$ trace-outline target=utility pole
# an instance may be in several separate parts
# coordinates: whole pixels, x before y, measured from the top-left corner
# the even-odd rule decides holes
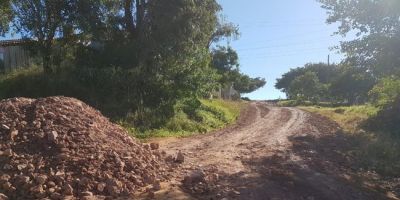
[[[330,67],[330,54],[328,54],[328,67]]]

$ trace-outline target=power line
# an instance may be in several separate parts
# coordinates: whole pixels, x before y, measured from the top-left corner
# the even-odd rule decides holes
[[[317,53],[322,51],[323,50],[328,50],[325,48],[316,48],[312,49],[304,49],[294,52],[284,52],[277,54],[271,54],[255,55],[256,57],[253,56],[249,57],[243,56],[239,56],[241,60],[242,59],[258,59],[273,58],[277,58],[289,56],[299,55],[299,52],[304,53]]]
[[[293,43],[278,45],[258,46],[260,47],[246,48],[241,49],[239,48],[235,50],[239,51],[244,51],[259,50],[263,49],[280,48],[286,47],[299,46],[306,46],[318,44],[322,41],[331,41],[331,39],[327,39],[323,40],[316,40],[304,41],[297,43]]]
[[[274,38],[270,38],[267,40],[262,40],[256,41],[259,43],[275,41],[280,41],[294,38],[298,37],[302,37],[307,36],[313,37],[313,35],[312,34],[325,32],[327,31],[326,29],[322,29],[322,30],[313,31],[300,33],[294,34],[286,35],[282,37]],[[332,36],[326,36],[329,37],[334,37]]]

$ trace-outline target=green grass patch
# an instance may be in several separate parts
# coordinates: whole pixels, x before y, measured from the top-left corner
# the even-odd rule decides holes
[[[196,109],[188,111],[184,109],[185,105],[176,105],[176,113],[174,117],[168,120],[168,122],[162,127],[158,129],[148,130],[138,130],[128,124],[121,121],[120,124],[124,126],[134,137],[141,139],[145,139],[157,137],[185,137],[197,134],[202,134],[219,129],[236,122],[241,110],[246,103],[242,101],[207,100],[200,100],[200,106]]]
[[[314,106],[298,107],[302,109],[313,113],[317,113],[327,117],[336,122],[342,127],[345,134],[347,134],[353,143],[354,149],[349,153],[358,159],[360,167],[368,170],[372,170],[386,176],[400,176],[400,138],[393,135],[387,132],[371,131],[367,129],[365,125],[372,118],[376,116],[379,111],[379,108],[369,105],[363,105],[361,106],[337,107],[333,108],[325,107],[318,107]]]
[[[283,107],[288,107],[305,106],[313,106],[330,107],[335,107],[340,106],[343,104],[331,102],[313,102],[309,101],[295,100],[282,100],[277,102],[277,105]]]
[[[343,129],[345,131],[349,133],[356,133],[360,131],[362,123],[371,117],[375,116],[379,110],[379,109],[373,106],[367,105],[360,105],[362,106],[332,107],[328,107],[306,106],[299,106],[299,108],[306,110],[310,112],[317,113],[327,117],[338,123]]]

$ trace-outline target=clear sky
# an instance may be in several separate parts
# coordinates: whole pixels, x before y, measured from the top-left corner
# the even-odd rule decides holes
[[[327,62],[327,58],[329,53],[332,62],[339,62],[343,57],[328,48],[339,44],[343,38],[331,35],[337,30],[337,25],[328,25],[325,23],[327,16],[326,12],[316,0],[217,0],[223,6],[223,15],[227,20],[236,24],[240,27],[241,37],[237,40],[230,43],[238,52],[242,71],[254,77],[262,77],[267,79],[267,86],[247,96],[253,99],[268,99],[285,98],[284,94],[274,88],[274,85],[277,79],[291,68],[298,67],[310,62]]]

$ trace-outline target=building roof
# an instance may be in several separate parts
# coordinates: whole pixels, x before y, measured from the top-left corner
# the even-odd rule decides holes
[[[16,39],[12,40],[0,40],[0,47],[3,46],[3,47],[6,46],[17,46],[28,42],[30,40],[22,39]]]

